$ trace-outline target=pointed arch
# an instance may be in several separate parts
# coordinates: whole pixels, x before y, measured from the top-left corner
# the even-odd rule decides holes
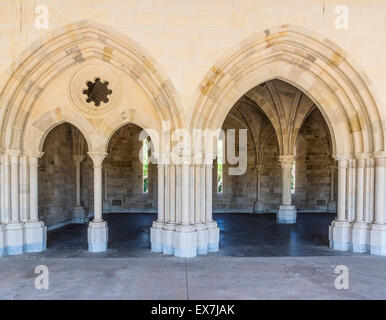
[[[9,148],[22,149],[26,123],[34,106],[47,87],[64,72],[86,61],[97,60],[105,62],[113,68],[118,68],[124,72],[142,88],[152,103],[157,115],[156,122],[169,121],[172,128],[179,128],[185,126],[185,121],[177,92],[170,80],[162,69],[154,59],[134,41],[128,37],[108,27],[87,20],[83,20],[54,30],[34,43],[20,55],[0,80],[0,135],[1,146],[5,149]]]
[[[334,154],[346,154],[381,151],[385,149],[384,129],[379,110],[382,110],[379,99],[374,92],[373,85],[364,72],[353,61],[346,52],[330,40],[314,32],[309,31],[301,27],[290,25],[282,25],[253,35],[240,43],[225,54],[210,70],[200,84],[196,92],[193,104],[193,116],[190,123],[191,128],[219,128],[226,115],[235,102],[248,91],[260,84],[273,79],[280,79],[293,85],[305,93],[321,111],[327,123],[332,136]]]

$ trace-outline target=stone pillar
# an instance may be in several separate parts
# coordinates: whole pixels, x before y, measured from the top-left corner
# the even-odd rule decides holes
[[[367,160],[365,155],[359,155],[356,161],[356,193],[355,216],[355,220],[353,226],[352,243],[353,247],[353,251],[361,253],[368,251],[370,236],[370,226],[366,223],[364,214],[365,212],[365,205],[364,201],[365,197],[365,169]]]
[[[165,167],[163,164],[159,164],[158,167],[158,211],[157,220],[153,222],[150,232],[151,252],[163,252],[162,238],[163,228],[165,224],[165,204],[164,206],[165,200]]]
[[[191,193],[189,192],[190,180],[190,165],[185,161],[182,165],[180,170],[178,170],[178,174],[180,178],[181,183],[178,184],[179,190],[177,194],[181,194],[181,216],[180,223],[176,227],[176,231],[174,232],[173,239],[174,255],[178,257],[193,257],[197,255],[197,233],[194,224],[190,223],[190,212],[189,208],[190,202],[190,197]]]
[[[197,164],[195,167],[195,219],[197,234],[197,254],[208,254],[208,230],[205,223],[206,218],[205,197],[205,167],[201,164]]]
[[[343,156],[336,156],[336,160],[338,161],[338,207],[337,218],[334,220],[329,228],[329,233],[330,247],[334,249],[339,250],[345,251],[350,250],[351,246],[352,234],[352,229],[351,225],[348,221],[348,217],[346,211],[346,200],[347,190],[346,186],[348,185],[347,180],[347,173],[349,161],[351,157],[342,155]]]
[[[262,201],[261,200],[261,177],[262,165],[257,165],[256,168],[256,199],[254,203],[254,207],[253,212],[256,213],[263,213],[264,211],[264,206]]]
[[[294,155],[284,155],[279,158],[281,164],[282,172],[282,203],[277,213],[276,219],[278,223],[282,223],[291,224],[296,223],[296,208],[292,205],[291,186],[291,172],[295,157]]]
[[[371,226],[370,241],[370,250],[371,254],[380,255],[386,255],[386,222],[384,210],[385,210],[384,204],[385,196],[385,176],[386,154],[381,152],[375,154],[375,186],[374,209],[374,216],[373,221]]]
[[[336,213],[337,208],[335,198],[335,174],[336,168],[335,164],[331,164],[329,168],[330,170],[330,199],[327,206],[327,211],[330,213]]]
[[[108,231],[107,224],[102,218],[102,164],[104,159],[108,154],[104,152],[88,152],[88,154],[91,158],[93,162],[94,166],[94,217],[93,221],[90,221],[88,229],[88,245],[89,251],[94,252],[101,252],[106,251],[107,247],[108,237]]]
[[[42,221],[39,221],[38,214],[38,162],[43,153],[35,155],[31,155],[28,157],[29,167],[29,194],[30,198],[29,201],[30,205],[29,218],[26,224],[24,229],[25,245],[25,252],[40,252],[46,250],[47,229]]]
[[[10,219],[6,227],[7,251],[9,255],[21,254],[23,251],[23,225],[20,220],[19,211],[19,159],[21,154],[20,150],[8,150],[8,154],[10,157],[11,172],[10,179],[11,186],[10,190],[11,200],[11,212]]]
[[[73,222],[82,224],[83,223],[87,220],[85,216],[85,210],[81,204],[81,192],[80,183],[81,167],[81,163],[84,159],[84,155],[73,155],[73,159],[75,168],[76,176],[76,205],[73,210]]]
[[[168,175],[166,178],[169,182],[167,186],[168,191],[167,195],[168,199],[168,212],[165,214],[169,217],[165,224],[162,233],[162,252],[165,254],[170,255],[174,254],[173,243],[173,234],[175,230],[176,226],[176,165],[167,165],[166,171]]]
[[[212,211],[213,182],[213,176],[212,178],[213,170],[213,164],[211,159],[206,161],[205,166],[205,182],[206,180],[205,189],[205,194],[206,222],[206,226],[208,230],[208,252],[214,252],[219,250],[219,229],[217,225],[217,222],[213,220]]]

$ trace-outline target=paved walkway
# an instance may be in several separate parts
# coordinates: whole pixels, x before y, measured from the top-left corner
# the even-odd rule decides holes
[[[54,258],[26,258],[22,259],[6,258],[0,261],[0,299],[7,299],[386,299],[386,258],[364,255],[352,257],[343,256],[317,257],[263,257],[247,258],[225,257],[198,257],[193,259],[165,258],[158,257],[150,258],[70,258],[66,259]],[[34,267],[41,264],[46,265],[49,271],[49,290],[36,290],[34,284],[35,278]],[[349,290],[336,290],[334,283],[337,275],[334,271],[336,265],[347,265],[349,272]]]
[[[273,215],[229,214],[215,214],[221,229],[220,252],[189,259],[183,259],[150,252],[149,243],[149,225],[155,216],[150,214],[112,214],[105,217],[109,224],[110,243],[108,252],[95,254],[87,252],[86,225],[71,225],[48,233],[48,250],[42,253],[30,254],[0,258],[0,299],[386,299],[386,257],[335,251],[328,249],[327,228],[333,216],[326,214],[300,214],[297,225],[277,225]],[[36,290],[34,284],[36,276],[34,272],[36,265],[46,265],[49,271],[49,290]],[[337,290],[334,284],[337,276],[334,272],[337,265],[346,265],[349,271],[349,290]]]

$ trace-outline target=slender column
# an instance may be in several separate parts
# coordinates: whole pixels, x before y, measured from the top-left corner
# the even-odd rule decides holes
[[[263,211],[263,204],[261,201],[261,177],[262,165],[256,165],[256,198],[253,209],[255,213],[262,213]]]
[[[19,174],[20,196],[20,221],[25,222],[27,222],[29,214],[29,183],[28,164],[28,160],[26,155],[22,155],[20,158]]]
[[[356,202],[355,215],[356,213],[355,221],[358,222],[364,222],[364,169],[366,161],[364,158],[360,158],[355,162],[357,162],[356,169]]]
[[[258,165],[256,166],[257,176],[257,200],[258,202],[261,201],[261,175],[262,165]]]
[[[170,205],[170,222],[171,224],[175,224],[176,220],[176,166],[174,165],[170,165]]]
[[[39,221],[38,214],[38,162],[39,158],[44,154],[39,152],[37,155],[28,155],[29,173],[29,215],[28,220],[25,224],[24,231],[24,239],[25,241],[24,246],[26,252],[40,252],[46,249],[47,230],[42,221]]]
[[[157,221],[160,222],[164,222],[165,218],[164,209],[165,189],[164,181],[165,173],[165,169],[164,171],[165,166],[159,163],[158,168],[158,217]]]
[[[375,203],[374,217],[373,224],[384,224],[384,199],[385,195],[384,191],[385,179],[385,169],[386,157],[376,157],[375,160],[375,199],[374,203]]]
[[[347,173],[348,161],[347,159],[341,159],[343,160],[338,160],[338,209],[337,216],[336,220],[339,221],[343,222],[347,221],[346,214],[346,177]]]
[[[175,200],[176,206],[175,210],[176,214],[176,222],[181,224],[182,220],[182,192],[181,194],[182,188],[182,169],[181,165],[176,165],[175,170],[176,170],[175,177]]]
[[[206,219],[206,172],[205,165],[201,164],[200,167],[200,172],[201,176],[200,181],[200,216],[201,214],[200,221],[203,223],[205,223]]]
[[[19,162],[20,152],[16,151],[11,151],[10,155],[11,171],[11,218],[10,223],[18,223],[20,222],[19,215]]]
[[[189,217],[189,212],[190,214],[189,207],[189,173],[190,175],[189,165],[183,164],[181,168],[182,174],[182,179],[181,183],[182,189],[180,189],[181,191],[181,202],[182,200],[181,207],[182,210],[181,215],[181,223],[184,225],[188,225],[190,220]]]
[[[88,152],[88,154],[91,158],[93,162],[94,166],[94,217],[93,221],[90,221],[88,229],[88,245],[89,251],[94,252],[101,252],[106,251],[107,247],[108,237],[108,231],[107,224],[102,218],[102,164],[104,159],[108,154],[104,152]]]
[[[294,160],[294,156],[292,155],[287,155],[283,156],[280,156],[280,160],[282,171],[282,205],[287,206],[291,206],[292,202],[291,195],[291,173],[292,167]]]
[[[195,207],[194,205],[195,215],[195,223],[200,223],[201,221],[201,211],[200,213],[201,207],[201,189],[200,191],[202,178],[201,175],[201,169],[200,165],[195,165],[194,168],[195,176],[194,197]]]
[[[107,155],[107,153],[101,152],[88,152],[89,155],[93,161],[94,167],[94,217],[93,221],[96,222],[101,222],[103,221],[102,216],[102,164],[104,159]]]
[[[29,168],[30,198],[30,207],[29,222],[38,222],[38,167],[38,162],[39,158],[44,154],[42,152],[41,154],[34,156],[29,156],[28,160],[29,162]]]
[[[9,155],[5,153],[4,155],[3,153],[2,172],[2,188],[3,204],[2,202],[3,208],[3,222],[6,223],[10,220],[10,176],[9,172],[10,170]]]
[[[189,167],[189,220],[191,224],[194,224],[195,222],[195,175],[195,167],[196,166],[192,165],[190,166]]]
[[[165,194],[164,203],[164,219],[166,223],[170,221],[170,175],[170,169],[169,165],[164,165],[164,196]]]
[[[205,179],[206,183],[205,202],[206,222],[211,222],[213,221],[212,214],[212,203],[213,183],[212,179],[213,179],[212,175],[213,169],[213,165],[206,164],[205,167]]]
[[[108,200],[107,185],[108,181],[107,183],[108,170],[107,172],[107,166],[108,165],[104,166],[104,171],[103,169],[104,177],[104,200],[106,201]]]
[[[76,206],[79,207],[80,207],[81,203],[80,184],[80,165],[84,158],[84,155],[73,155],[73,158],[76,171]]]

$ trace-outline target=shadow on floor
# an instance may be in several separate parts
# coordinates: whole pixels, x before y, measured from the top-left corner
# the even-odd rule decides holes
[[[334,251],[328,247],[328,227],[335,215],[326,213],[299,213],[297,223],[293,225],[277,224],[273,214],[218,213],[213,215],[220,227],[220,252],[209,254],[215,256],[255,257],[310,256],[351,255],[354,253]],[[160,256],[164,255],[150,252],[150,226],[156,218],[156,214],[138,213],[112,213],[104,215],[109,227],[109,248],[107,252],[95,254],[87,252],[87,225],[69,225],[59,229],[48,232],[47,252],[36,254],[51,257],[70,257],[74,258],[82,256],[121,258],[126,257],[150,257]]]

